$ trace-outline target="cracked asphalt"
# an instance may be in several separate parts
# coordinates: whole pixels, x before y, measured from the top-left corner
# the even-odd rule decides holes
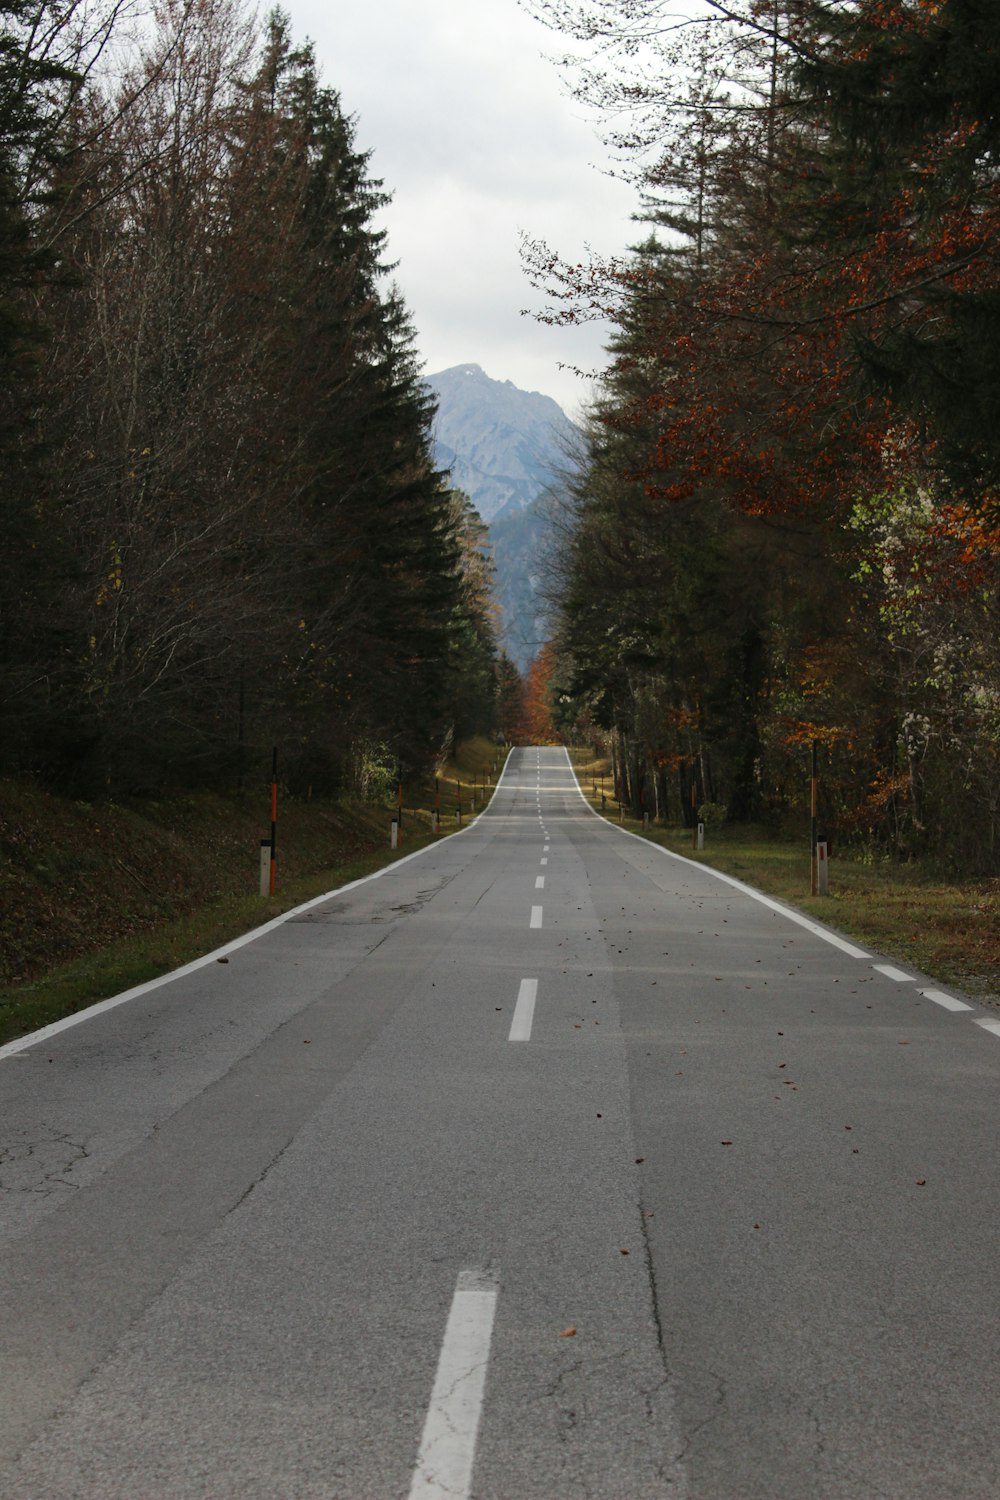
[[[3,1129],[0,1145],[0,1496],[19,1500],[407,1500],[456,1277],[489,1269],[499,1288],[468,1500],[981,1500],[1000,1495],[1000,1448],[990,1379],[997,1362],[998,1040],[901,984],[741,891],[594,818],[581,802],[562,750],[515,750],[492,806],[472,827],[377,879],[340,892],[215,962],[0,1061]],[[539,980],[530,1040],[507,1040],[521,979]]]

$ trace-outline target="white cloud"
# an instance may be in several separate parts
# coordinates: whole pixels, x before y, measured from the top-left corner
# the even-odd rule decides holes
[[[286,0],[297,38],[312,36],[325,82],[339,91],[344,109],[357,117],[358,148],[373,151],[371,169],[394,195],[384,218],[397,279],[416,325],[419,350],[430,372],[468,361],[480,363],[490,376],[551,394],[573,414],[588,388],[558,364],[602,368],[606,328],[551,329],[519,314],[520,308],[541,304],[520,268],[519,231],[546,240],[568,258],[580,259],[588,242],[599,254],[618,254],[637,236],[628,219],[635,202],[632,192],[593,166],[605,160],[593,123],[565,96],[558,70],[542,53],[561,44],[511,0],[371,0],[365,8],[307,0]]]

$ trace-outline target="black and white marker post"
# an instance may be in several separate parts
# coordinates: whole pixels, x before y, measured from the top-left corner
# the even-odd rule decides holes
[[[274,896],[276,888],[276,833],[277,811],[277,781],[278,751],[276,745],[272,751],[271,819],[270,845],[269,895]]]

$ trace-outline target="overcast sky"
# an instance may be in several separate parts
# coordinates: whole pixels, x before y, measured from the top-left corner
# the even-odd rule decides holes
[[[357,116],[357,146],[373,152],[372,171],[395,196],[384,218],[397,279],[416,325],[418,348],[428,374],[462,363],[478,363],[491,377],[550,394],[574,417],[589,388],[559,363],[601,369],[607,328],[552,329],[520,315],[521,308],[541,303],[520,267],[519,232],[545,239],[567,259],[580,260],[588,243],[600,254],[619,254],[637,235],[629,220],[635,193],[600,170],[608,161],[592,120],[566,96],[559,70],[549,58],[563,42],[522,11],[516,0],[371,0],[364,6],[338,0],[285,0],[297,38],[312,37],[325,82],[339,90],[345,111]]]

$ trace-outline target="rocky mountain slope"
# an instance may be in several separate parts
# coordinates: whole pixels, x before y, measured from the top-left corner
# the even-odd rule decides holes
[[[451,471],[453,485],[467,493],[487,522],[506,507],[525,508],[550,485],[559,482],[579,442],[579,431],[553,399],[537,392],[524,392],[511,382],[491,379],[477,364],[460,365],[427,377],[426,381],[439,405],[433,431],[435,463]]]
[[[529,665],[545,635],[541,558],[548,536],[544,516],[549,498],[562,490],[580,447],[581,434],[553,399],[537,392],[525,392],[509,381],[493,380],[476,364],[465,364],[428,376],[426,382],[439,405],[433,431],[435,463],[450,471],[452,484],[466,493],[490,527],[496,576],[496,593],[502,616],[502,644],[522,672]]]

